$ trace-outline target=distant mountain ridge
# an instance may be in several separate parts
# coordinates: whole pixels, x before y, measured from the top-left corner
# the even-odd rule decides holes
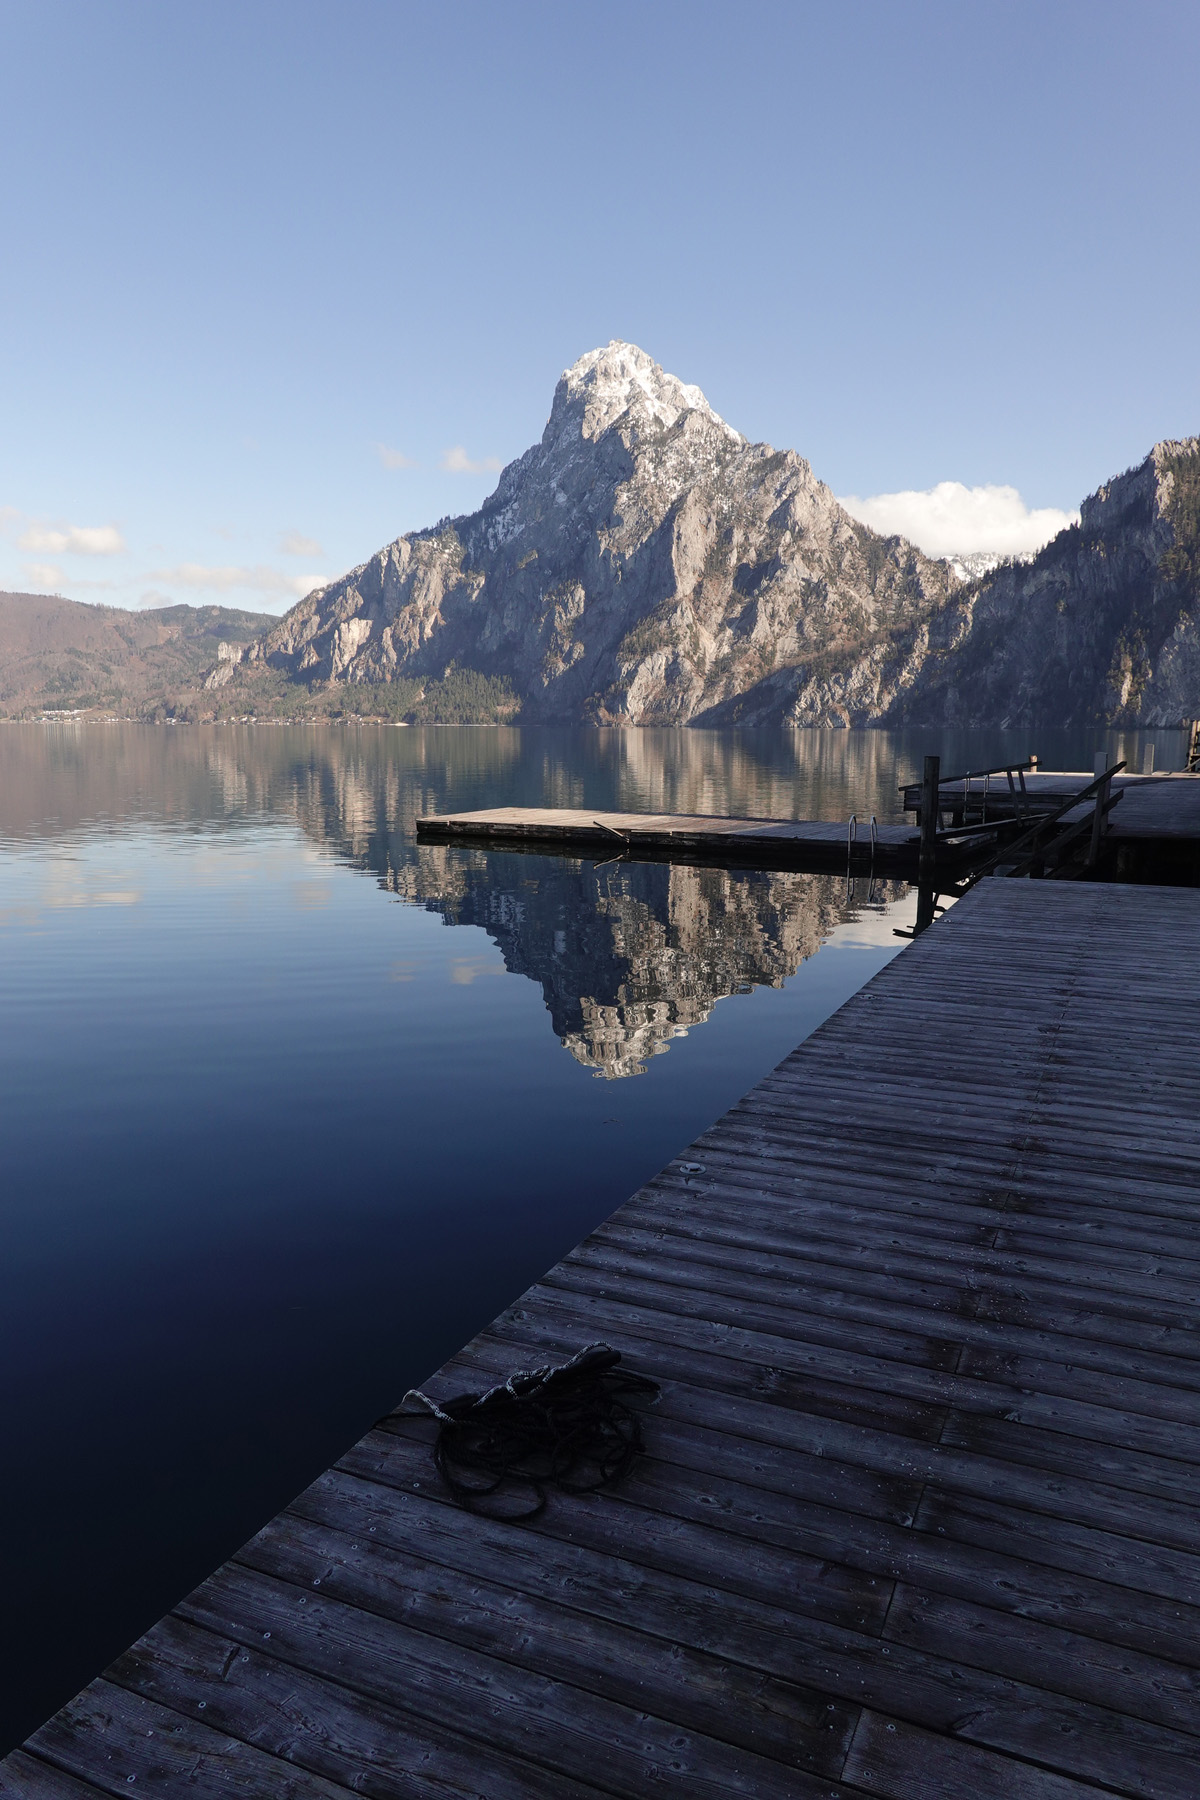
[[[215,606],[194,607],[182,604],[140,611],[77,602],[58,596],[0,592],[0,715],[15,716],[46,709],[141,711],[182,689],[194,687],[217,655],[220,641],[249,642],[273,620],[268,615]]]
[[[284,709],[338,693],[345,709],[407,718],[648,725],[843,725],[1017,722],[1046,715],[1068,722],[1173,724],[1200,712],[1200,643],[1195,624],[1200,513],[1200,442],[1166,443],[1084,503],[1082,519],[1032,559],[931,559],[900,537],[882,537],[850,516],[800,455],[749,442],[715,413],[698,388],[681,383],[635,346],[615,341],[582,357],[559,381],[543,439],[502,471],[495,493],[477,511],[401,537],[342,579],[310,595],[252,643],[227,646],[205,685],[220,709]]]

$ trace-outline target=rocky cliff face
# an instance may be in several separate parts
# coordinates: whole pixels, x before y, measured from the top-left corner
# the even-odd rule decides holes
[[[880,715],[904,695],[930,648],[958,626],[956,576],[899,538],[883,539],[850,517],[801,457],[748,442],[714,413],[699,390],[679,382],[634,346],[615,342],[582,358],[560,379],[543,440],[504,470],[494,494],[478,512],[399,539],[341,581],[303,601],[247,651],[235,645],[207,678],[211,690],[233,683],[251,690],[271,672],[306,686],[411,682],[413,699],[454,672],[486,678],[485,698],[527,723],[848,723]]]
[[[1032,561],[1002,567],[963,590],[943,642],[926,660],[915,681],[892,704],[885,718],[912,724],[1019,724],[1052,718],[1067,726],[1105,720],[1114,725],[1174,726],[1200,713],[1200,439],[1159,443],[1140,466],[1112,480],[1082,503],[1081,523],[1062,532]]]
[[[851,518],[801,457],[747,441],[713,412],[699,389],[682,384],[634,346],[615,342],[582,358],[560,379],[543,440],[504,470],[495,492],[479,511],[400,538],[339,582],[308,597],[254,643],[227,645],[205,684],[218,710],[297,710],[296,702],[342,692],[347,710],[436,721],[745,725],[1002,724],[1053,718],[1063,723],[1172,724],[1200,713],[1200,639],[1195,622],[1200,545],[1200,441],[1160,444],[1141,467],[1112,481],[1084,503],[1081,526],[1068,529],[1032,561],[986,569],[929,559],[899,537],[883,538]]]

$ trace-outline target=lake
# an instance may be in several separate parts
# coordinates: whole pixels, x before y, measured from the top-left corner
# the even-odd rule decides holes
[[[900,949],[915,906],[905,888],[812,875],[553,858],[414,844],[418,814],[508,804],[811,817],[897,817],[898,783],[936,749],[947,771],[1038,751],[1045,766],[1088,768],[1104,742],[1136,763],[1152,741],[1161,767],[1181,766],[1182,734],[969,733],[915,738],[884,732],[545,731],[234,726],[177,728],[46,723],[0,726],[0,1230],[0,1416],[6,1455],[0,1751],[19,1740],[233,1550],[397,1401],[751,1086]]]

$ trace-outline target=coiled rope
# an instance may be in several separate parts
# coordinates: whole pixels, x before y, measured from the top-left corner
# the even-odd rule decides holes
[[[415,1388],[404,1396],[399,1412],[424,1409],[439,1423],[433,1459],[445,1485],[460,1504],[493,1517],[515,1520],[533,1519],[544,1510],[550,1486],[568,1493],[588,1493],[609,1487],[625,1476],[644,1446],[641,1420],[632,1403],[653,1404],[660,1394],[657,1382],[619,1367],[621,1355],[604,1342],[585,1347],[565,1363],[519,1372],[484,1393],[467,1393],[440,1403]],[[531,1496],[528,1504],[520,1504],[521,1493]]]

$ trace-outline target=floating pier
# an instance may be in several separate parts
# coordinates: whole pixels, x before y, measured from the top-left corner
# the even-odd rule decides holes
[[[917,877],[920,831],[903,824],[877,824],[868,817],[840,823],[725,817],[506,807],[418,819],[415,833],[421,842],[465,842],[498,849],[692,862],[721,866],[750,866],[792,869],[866,872],[871,866],[880,876]],[[943,858],[960,866],[976,852],[977,834],[945,834]]]
[[[1127,885],[990,879],[979,884],[686,1151],[423,1385],[443,1397],[606,1340],[664,1390],[645,1424],[648,1452],[622,1486],[594,1496],[553,1494],[537,1520],[503,1525],[454,1506],[433,1470],[427,1421],[390,1416],[0,1766],[0,1796],[55,1800],[121,1795],[519,1800],[853,1800],[1195,1800],[1200,1754],[1200,1124],[1194,1068],[1200,993],[1200,891]]]
[[[924,842],[919,827],[858,818],[840,822],[509,807],[421,818],[415,824],[418,842],[462,842],[487,848],[598,857],[699,862],[712,866],[748,866],[875,875],[915,881],[935,892],[955,893],[960,880],[1004,858],[1005,848],[1041,819],[1052,821],[1040,841],[1036,873],[1096,873],[1103,877],[1200,884],[1200,774],[1131,775],[1117,771],[1105,781],[1087,772],[1048,772],[1017,765],[969,777],[938,779],[936,804]],[[927,791],[924,783],[902,787],[904,811],[923,817]],[[1100,800],[1101,822],[1091,846],[1080,844]]]

